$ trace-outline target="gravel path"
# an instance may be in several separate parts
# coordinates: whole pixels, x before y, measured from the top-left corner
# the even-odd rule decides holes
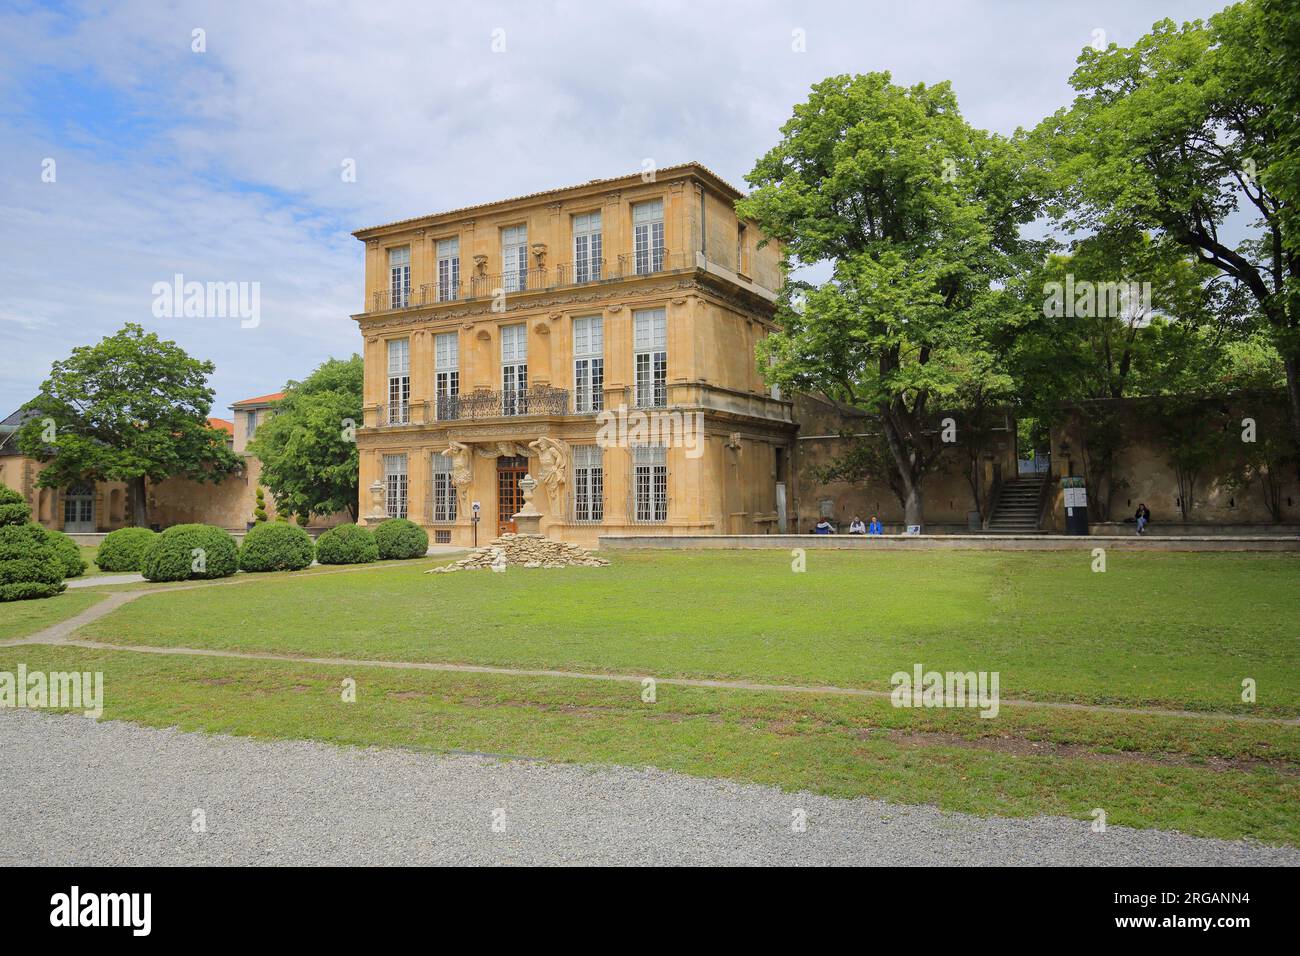
[[[123,573],[119,574],[101,574],[82,578],[66,579],[65,583],[69,589],[85,588],[106,585],[113,585],[145,582],[145,578],[140,573]]]
[[[355,750],[308,742],[272,742],[144,728],[124,723],[10,710],[0,711],[0,864],[120,865],[267,864],[1177,864],[1300,865],[1300,851],[1250,843],[1200,839],[1167,832],[1110,827],[1104,834],[1092,833],[1087,822],[1057,818],[987,819],[862,799],[841,800],[649,770],[574,766],[476,756],[444,756],[398,750]],[[206,813],[206,833],[192,832],[194,810]],[[793,832],[794,810],[806,811],[806,831]]]

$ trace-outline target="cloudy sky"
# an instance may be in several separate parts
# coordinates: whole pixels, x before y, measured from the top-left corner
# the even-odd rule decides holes
[[[1224,7],[1225,0],[898,2],[806,0],[536,2],[170,3],[0,2],[0,418],[29,398],[56,359],[133,321],[216,363],[214,415],[227,416],[232,401],[277,390],[325,360],[355,352],[361,343],[350,315],[362,307],[362,246],[349,233],[362,226],[640,170],[646,158],[661,166],[698,159],[738,186],[812,83],[830,74],[890,70],[898,83],[952,81],[969,121],[1008,134],[1069,102],[1068,78],[1079,49],[1097,36],[1127,46],[1160,18],[1194,19]],[[154,318],[152,286],[179,273],[188,280],[260,283],[261,322],[252,329],[231,318]],[[347,161],[355,163],[355,182],[342,176]]]

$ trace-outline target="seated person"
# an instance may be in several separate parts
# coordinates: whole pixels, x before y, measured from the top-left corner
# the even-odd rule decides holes
[[[1147,526],[1150,522],[1150,512],[1145,503],[1140,503],[1135,514],[1135,519],[1137,527],[1137,532],[1139,535],[1144,534]]]
[[[822,518],[815,527],[814,533],[819,534],[831,534],[835,533],[834,529],[827,518]]]
[[[866,526],[861,520],[859,516],[854,515],[847,534],[866,534]]]
[[[876,515],[872,515],[868,528],[866,533],[872,535],[879,535],[883,534],[883,529]]]

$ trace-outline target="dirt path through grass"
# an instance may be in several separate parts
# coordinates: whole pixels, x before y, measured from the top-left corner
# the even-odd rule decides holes
[[[828,685],[816,686],[691,678],[655,677],[649,674],[594,673],[548,669],[534,669],[437,662],[375,660],[321,657],[168,646],[128,645],[77,639],[70,637],[83,626],[105,616],[137,598],[157,594],[240,582],[224,581],[111,593],[107,598],[70,619],[56,623],[30,636],[0,641],[0,646],[39,645],[59,645],[147,654],[191,656],[328,665],[489,674],[520,677],[539,677],[640,683],[650,676],[657,684],[767,693],[799,693],[877,698],[890,698],[890,692]],[[1300,726],[1300,718],[1272,718],[1208,711],[1203,712],[1154,708],[1130,708],[1078,703],[1008,699],[1000,702],[1006,706],[1103,713],[1222,720],[1256,724]]]

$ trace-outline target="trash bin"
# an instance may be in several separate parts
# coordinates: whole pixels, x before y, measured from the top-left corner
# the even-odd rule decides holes
[[[1061,479],[1066,517],[1066,530],[1067,534],[1089,535],[1089,525],[1086,487],[1084,477],[1070,476]]]

